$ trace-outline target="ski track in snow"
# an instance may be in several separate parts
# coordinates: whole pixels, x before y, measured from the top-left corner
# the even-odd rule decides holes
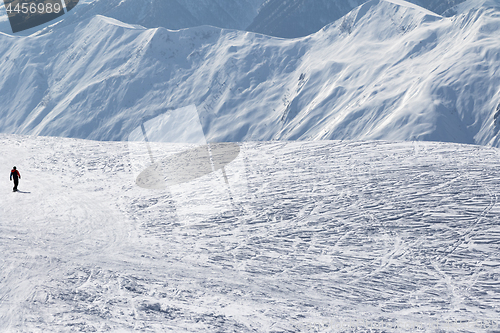
[[[241,143],[240,169],[245,175],[245,190],[230,181],[231,201],[226,194],[210,190],[212,182],[224,182],[218,172],[198,179],[188,186],[166,190],[148,190],[135,187],[128,144],[43,137],[1,135],[0,158],[6,174],[0,183],[4,189],[0,211],[0,332],[106,332],[110,331],[179,332],[490,332],[500,329],[500,208],[497,200],[500,187],[500,152],[497,148],[426,142],[277,142]],[[10,193],[7,172],[14,162],[21,172],[20,190],[28,193]],[[166,153],[180,149],[159,143],[153,147]],[[234,169],[227,168],[229,180],[234,179]],[[215,213],[204,207],[220,205]]]

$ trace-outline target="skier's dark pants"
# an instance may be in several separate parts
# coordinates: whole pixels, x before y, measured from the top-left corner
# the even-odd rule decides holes
[[[17,178],[15,178],[13,179],[14,185],[14,186],[13,190],[16,191],[17,191],[17,189],[19,181]]]

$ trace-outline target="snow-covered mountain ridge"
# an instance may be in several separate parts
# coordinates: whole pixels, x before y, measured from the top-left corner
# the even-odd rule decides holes
[[[264,0],[133,0],[81,0],[75,9],[55,20],[21,33],[23,35],[28,35],[34,33],[40,33],[42,29],[49,30],[55,27],[62,28],[82,21],[97,15],[101,15],[114,18],[127,23],[152,28],[162,27],[170,29],[178,29],[206,25],[216,26],[221,28],[244,29],[252,22]],[[12,32],[8,23],[5,10],[2,6],[0,10],[0,31],[6,33]]]
[[[273,0],[269,1],[259,0],[244,0],[240,1],[222,0],[212,1],[170,0],[80,0],[78,6],[68,15],[64,15],[55,20],[17,34],[28,35],[35,33],[42,33],[56,26],[60,28],[99,15],[111,17],[130,24],[139,25],[149,28],[163,27],[169,29],[177,29],[208,25],[224,28],[252,31],[272,36],[292,38],[305,36],[316,32],[326,25],[344,16],[350,11],[369,0]],[[465,0],[409,0],[409,2],[436,13],[450,16],[456,13],[455,6]],[[0,5],[0,32],[10,34],[11,30],[4,7]]]
[[[163,114],[171,107],[196,106],[207,139],[211,141],[341,139],[435,140],[499,146],[499,126],[495,116],[500,99],[499,93],[500,76],[498,58],[500,43],[496,37],[499,27],[498,11],[491,7],[467,8],[452,18],[443,18],[415,8],[380,0],[372,0],[314,35],[302,39],[283,40],[245,32],[204,27],[175,31],[129,26],[101,16],[36,37],[0,36],[2,66],[0,70],[0,94],[7,96],[0,109],[0,130],[10,133],[66,136],[104,140],[124,140],[143,119]]]
[[[287,1],[279,0],[270,0],[265,2],[250,26],[246,29],[269,35],[288,38],[306,36],[318,31],[327,24],[339,19],[358,6],[368,1],[366,0],[338,0],[334,1],[326,0],[291,0]],[[438,14],[448,13],[452,13],[447,11],[465,0],[410,0],[408,1],[396,1],[396,3],[414,4]]]

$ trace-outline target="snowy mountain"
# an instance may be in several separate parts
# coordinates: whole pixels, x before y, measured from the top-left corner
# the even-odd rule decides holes
[[[83,18],[91,17],[99,14],[120,20],[127,23],[141,25],[148,28],[153,28],[162,27],[170,29],[179,29],[203,25],[210,25],[222,28],[243,29],[248,26],[256,15],[258,9],[264,0],[243,0],[239,1],[225,0],[112,0],[96,0],[89,6],[85,12],[79,14]]]
[[[6,174],[0,180],[0,332],[356,332],[360,331],[411,332],[499,332],[500,230],[500,149],[500,8],[500,0],[470,0],[453,8],[454,16],[448,18],[401,0],[370,0],[319,31],[304,38],[282,39],[254,33],[203,26],[175,31],[155,27],[163,16],[147,7],[136,13],[130,0],[86,1],[64,20],[28,37],[0,33],[0,132],[17,134],[0,134],[0,165],[17,166],[22,176],[18,192],[13,193]],[[202,12],[186,11],[188,1],[177,1],[176,22],[195,25]],[[243,7],[257,8],[259,1],[247,2],[227,14],[244,22]],[[222,1],[202,1],[209,19]],[[110,11],[127,22],[96,14],[108,6]],[[118,143],[78,139],[122,140]]]
[[[289,38],[303,37],[309,35],[318,31],[326,25],[339,19],[358,6],[368,1],[366,0],[339,0],[335,1],[327,0],[270,0],[265,3],[252,23],[247,30],[278,37]],[[420,6],[438,14],[441,14],[465,0],[409,0],[409,2]]]
[[[45,27],[48,31],[56,26],[60,28],[89,19],[97,15],[102,15],[113,18],[132,25],[139,25],[149,28],[163,27],[170,29],[179,29],[204,25],[210,25],[223,28],[244,29],[250,24],[257,14],[257,10],[265,0],[240,0],[236,1],[230,0],[158,0],[87,0],[81,2],[70,12],[60,17],[60,19],[49,22],[45,25],[33,28],[21,34],[28,35],[39,31]],[[4,11],[0,17],[0,31],[8,34],[12,33]]]
[[[227,167],[228,186],[221,172],[213,173],[184,186],[152,191],[135,186],[132,168],[138,154],[125,143],[88,141],[47,137],[0,136],[0,165],[17,165],[22,175],[19,193],[12,193],[8,177],[1,177],[0,228],[0,330],[4,332],[357,332],[379,331],[390,332],[494,332],[499,330],[500,234],[500,152],[497,148],[422,142],[280,142],[242,143],[239,159]],[[169,155],[185,146],[161,144],[152,146],[153,154]]]
[[[324,0],[295,0],[291,1],[275,0],[270,0],[265,2],[258,14],[253,21],[247,28],[247,30],[256,32],[271,36],[286,38],[302,37],[309,35],[318,31],[326,25],[338,20],[356,7],[368,1],[365,0],[342,0],[338,1]]]
[[[453,18],[444,18],[413,5],[379,0],[372,0],[312,36],[300,39],[284,40],[245,32],[204,27],[175,31],[163,29],[144,29],[101,16],[38,36],[26,37],[0,36],[0,93],[4,97],[0,111],[0,130],[9,133],[62,136],[103,140],[125,140],[144,119],[152,119],[176,108],[194,105],[198,111],[201,125],[208,141],[344,139],[434,140],[499,146],[500,125],[497,108],[500,103],[499,41],[496,37],[499,25],[497,1],[470,2]]]

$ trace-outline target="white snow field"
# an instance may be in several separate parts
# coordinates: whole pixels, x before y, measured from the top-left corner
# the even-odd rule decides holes
[[[1,181],[0,222],[0,332],[421,332],[491,332],[500,331],[500,149],[489,147],[431,142],[335,141],[307,142],[241,142],[239,156],[226,167],[228,185],[219,170],[187,183],[160,190],[149,190],[136,186],[134,166],[149,154],[142,143],[104,142],[1,134],[0,139],[0,165],[16,165],[22,176],[19,193],[12,193],[6,169]],[[192,146],[151,142],[151,154],[162,159]]]

